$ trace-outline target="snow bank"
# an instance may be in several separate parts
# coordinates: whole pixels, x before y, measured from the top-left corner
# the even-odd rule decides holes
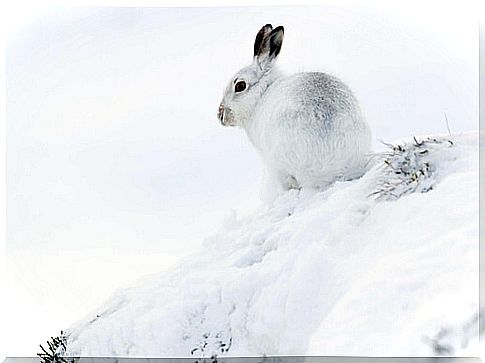
[[[321,355],[413,355],[452,354],[468,347],[476,338],[478,326],[474,318],[478,310],[478,133],[473,133],[429,142],[424,154],[411,139],[403,147],[406,151],[393,150],[384,157],[393,157],[387,164],[378,159],[363,178],[350,182],[339,182],[326,191],[291,191],[282,195],[271,204],[245,216],[230,215],[218,233],[204,241],[203,249],[172,271],[143,279],[134,286],[119,291],[100,309],[67,331],[67,355],[96,356],[176,356]],[[381,186],[404,175],[394,170],[405,165],[426,166],[426,171],[412,177],[412,169],[405,176],[408,182],[383,193]],[[453,332],[455,339],[442,332]]]

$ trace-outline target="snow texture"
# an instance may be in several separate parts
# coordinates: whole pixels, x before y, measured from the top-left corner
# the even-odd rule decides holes
[[[441,138],[420,138],[404,140],[374,160],[367,173],[358,180],[336,183],[325,191],[291,190],[282,194],[272,203],[244,216],[233,213],[224,223],[219,232],[204,241],[202,249],[171,272],[144,278],[135,285],[119,291],[101,308],[67,331],[67,355],[96,356],[153,356],[188,357],[276,355],[331,355],[420,356],[458,354],[476,343],[478,331],[478,145],[478,133],[471,133]]]

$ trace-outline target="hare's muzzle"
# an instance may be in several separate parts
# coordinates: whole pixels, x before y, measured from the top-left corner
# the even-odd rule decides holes
[[[231,109],[226,107],[225,107],[223,103],[221,103],[219,107],[217,116],[223,126],[236,126],[234,115]]]
[[[217,116],[220,121],[222,125],[226,125],[224,123],[224,107],[223,103],[221,103],[218,109],[218,111]]]

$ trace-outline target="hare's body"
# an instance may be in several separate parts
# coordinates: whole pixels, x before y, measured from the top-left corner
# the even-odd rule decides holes
[[[253,144],[259,152],[271,174],[279,179],[283,185],[291,186],[296,181],[298,186],[317,187],[324,187],[338,179],[352,179],[362,175],[370,148],[370,132],[362,117],[357,101],[347,86],[332,76],[316,73],[300,73],[276,79],[267,89],[257,104],[251,117],[242,124]]]
[[[253,63],[239,71],[231,80],[226,88],[223,99],[219,108],[218,117],[223,125],[242,127],[260,154],[270,175],[278,179],[283,189],[305,187],[318,188],[325,187],[337,180],[347,180],[362,176],[370,151],[371,138],[369,129],[363,118],[357,101],[348,87],[338,79],[323,73],[314,72],[300,73],[289,76],[281,76],[274,64],[280,51],[283,39],[283,27],[272,28],[268,23],[259,32],[255,41]]]

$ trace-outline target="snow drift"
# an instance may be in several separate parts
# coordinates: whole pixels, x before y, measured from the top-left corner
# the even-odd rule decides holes
[[[230,215],[216,234],[204,241],[202,249],[174,270],[143,279],[137,285],[118,291],[104,306],[67,331],[67,356],[166,356],[175,357],[273,355],[384,355],[388,356],[450,354],[473,348],[477,340],[478,286],[478,133],[471,133],[447,138],[407,140],[376,158],[366,174],[358,180],[336,183],[326,191],[293,190],[278,197],[271,205],[262,207],[247,216]]]

